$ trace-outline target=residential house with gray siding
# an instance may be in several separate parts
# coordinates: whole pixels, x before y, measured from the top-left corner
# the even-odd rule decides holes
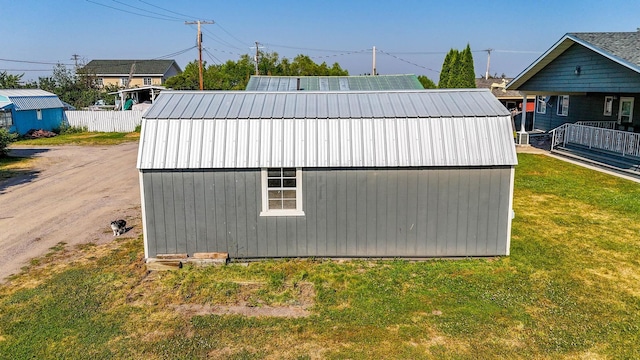
[[[148,259],[162,254],[212,252],[226,252],[235,259],[299,257],[410,258],[508,255],[510,246],[514,168],[517,163],[509,113],[488,90],[451,90],[287,92],[164,91],[144,116],[137,165],[140,176],[145,254]]]

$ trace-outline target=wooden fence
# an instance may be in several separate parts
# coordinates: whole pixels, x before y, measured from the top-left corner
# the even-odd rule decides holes
[[[95,132],[131,132],[135,130],[136,126],[141,125],[143,111],[79,111],[64,111],[68,124],[73,127],[86,127],[88,131]]]

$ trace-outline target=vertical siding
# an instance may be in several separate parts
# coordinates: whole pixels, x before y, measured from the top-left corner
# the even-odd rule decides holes
[[[235,258],[316,256],[337,257],[417,257],[440,256],[485,256],[506,254],[510,212],[510,167],[495,168],[361,169],[311,169],[303,171],[303,195],[305,217],[259,217],[262,202],[260,170],[222,171],[207,170],[143,172],[143,184],[145,189],[146,223],[149,256],[153,257],[160,253],[217,251],[228,252]]]

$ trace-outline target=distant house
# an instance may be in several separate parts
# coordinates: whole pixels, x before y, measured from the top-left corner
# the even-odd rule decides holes
[[[96,83],[100,86],[105,86],[110,84],[114,84],[122,88],[130,88],[157,85],[162,85],[168,78],[183,72],[174,60],[92,60],[84,67],[80,71],[87,75],[96,79]],[[133,69],[131,81],[129,84],[129,75]]]
[[[494,96],[512,113],[514,120],[514,125],[515,129],[519,129],[522,116],[522,110],[523,96],[519,91],[511,90],[506,90],[506,85],[513,79],[507,78],[503,78],[499,79],[495,78],[475,78],[476,88],[480,88],[489,89]],[[526,125],[525,129],[529,131],[533,130],[533,116],[535,104],[533,98],[528,98],[526,108]]]
[[[0,127],[9,129],[9,131],[23,135],[32,129],[54,130],[60,127],[64,120],[64,105],[57,95],[43,90],[35,89],[0,89]]]
[[[567,33],[540,57],[507,85],[507,90],[521,91],[525,97],[535,95],[535,110],[533,128],[553,133],[552,149],[558,147],[562,150],[580,151],[594,159],[593,152],[599,152],[607,158],[620,157],[633,160],[634,164],[621,166],[636,167],[640,162],[640,103],[634,100],[640,97],[640,32],[605,32],[601,33]]]
[[[450,90],[364,91],[292,91],[288,92],[220,91],[163,91],[144,117],[137,164],[140,174],[145,257],[154,258],[161,254],[216,252],[227,253],[233,258],[324,257],[402,257],[406,258],[509,255],[515,168],[517,162],[509,112],[487,90],[473,89]]]
[[[615,129],[640,133],[640,103],[634,100],[640,96],[640,32],[605,32],[603,33],[567,33],[539,58],[507,85],[507,90],[516,91],[535,97],[536,103],[534,119],[534,128],[548,131],[566,123],[575,123],[581,121],[600,121],[615,122]]]
[[[246,88],[247,91],[356,91],[417,90],[424,89],[416,75],[410,74],[404,75],[387,75],[365,76],[260,76],[252,75]]]

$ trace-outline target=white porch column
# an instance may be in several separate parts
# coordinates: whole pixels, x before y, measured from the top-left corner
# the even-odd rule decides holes
[[[520,130],[516,134],[516,145],[521,146],[529,146],[529,136],[525,129],[525,126],[527,114],[526,107],[527,109],[527,93],[523,94],[523,99],[521,117],[521,123]]]

